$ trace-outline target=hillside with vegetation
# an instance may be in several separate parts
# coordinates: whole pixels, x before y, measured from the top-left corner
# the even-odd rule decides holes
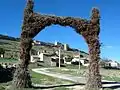
[[[10,37],[12,36],[1,35],[0,33],[0,48],[4,49],[5,53],[5,58],[11,58],[18,59],[19,57],[20,43],[20,38]],[[56,52],[56,50],[57,52],[59,48],[54,46],[54,44],[53,43],[38,41],[42,44],[38,45],[38,44],[33,45],[32,50],[39,51],[46,51],[52,53]],[[63,47],[61,50],[61,54],[64,55],[72,56],[77,53],[80,51],[79,50],[78,49],[74,49],[69,47],[68,51],[63,50]],[[81,54],[84,56],[88,55],[86,52],[82,51],[81,52],[80,50]]]
[[[19,41],[20,41],[20,38],[17,38],[5,35],[0,34],[0,39],[6,40]]]

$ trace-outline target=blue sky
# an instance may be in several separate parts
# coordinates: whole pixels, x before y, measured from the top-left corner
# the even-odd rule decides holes
[[[104,57],[119,61],[120,63],[120,53],[119,55],[120,49],[120,40],[119,42],[120,34],[120,4],[119,6],[120,0],[35,0],[35,5],[34,9],[37,13],[38,12],[45,14],[52,14],[60,16],[65,16],[80,17],[88,19],[90,18],[91,9],[94,7],[98,7],[100,9],[101,19],[101,27],[100,40],[103,44],[101,51],[101,57]],[[16,37],[19,37],[21,32],[21,28],[23,17],[23,11],[26,4],[26,0],[1,0],[0,3],[0,34],[3,34]],[[52,26],[47,27],[36,36],[35,39],[48,42],[54,42],[55,40],[60,42],[69,44],[70,46],[74,48],[78,48],[88,52],[88,48],[87,45],[84,40],[83,37],[74,32],[74,31],[72,28],[68,27],[64,27],[56,25],[52,25]]]

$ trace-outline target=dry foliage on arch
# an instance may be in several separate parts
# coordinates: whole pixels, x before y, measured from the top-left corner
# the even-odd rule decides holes
[[[21,38],[21,42],[20,59],[20,63],[17,68],[16,73],[14,76],[14,83],[13,83],[15,87],[30,87],[31,85],[31,80],[28,71],[28,67],[30,59],[30,54],[29,52],[32,47],[32,38],[33,38],[42,30],[46,27],[52,25],[52,24],[56,25],[57,24],[63,26],[69,26],[73,28],[77,33],[83,36],[87,44],[88,44],[89,50],[90,59],[91,59],[89,63],[90,63],[89,68],[89,75],[88,80],[86,86],[86,90],[100,90],[98,89],[102,87],[101,80],[101,78],[99,70],[99,64],[98,64],[100,57],[100,45],[99,41],[100,25],[99,21],[100,19],[99,10],[95,8],[93,8],[91,18],[90,20],[83,19],[79,18],[69,17],[63,17],[48,15],[44,15],[37,13],[36,14],[33,10],[34,4],[33,0],[28,0],[27,5],[24,12],[24,20],[22,28]]]

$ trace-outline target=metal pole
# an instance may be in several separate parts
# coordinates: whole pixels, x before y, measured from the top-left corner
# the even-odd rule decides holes
[[[60,62],[61,64],[60,59],[60,46],[59,49],[59,69],[60,67]]]
[[[80,68],[80,51],[79,53],[79,70]]]

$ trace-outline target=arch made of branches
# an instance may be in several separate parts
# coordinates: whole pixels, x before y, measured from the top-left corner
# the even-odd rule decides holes
[[[88,79],[87,81],[85,90],[98,90],[102,87],[101,78],[99,70],[100,51],[99,32],[100,34],[100,19],[99,10],[95,8],[93,8],[91,16],[91,19],[89,20],[79,18],[69,17],[63,17],[48,15],[44,15],[37,13],[36,14],[33,10],[34,4],[33,0],[27,0],[27,4],[25,9],[24,12],[24,21],[23,21],[20,45],[20,60],[19,65],[18,65],[14,76],[13,83],[14,87],[21,88],[27,87],[31,87],[32,84],[28,69],[28,67],[30,60],[30,51],[32,47],[32,39],[42,30],[46,27],[52,25],[52,24],[56,25],[57,24],[61,26],[67,26],[72,27],[75,31],[77,33],[83,36],[88,46],[89,50],[90,61],[89,62],[89,72]]]

